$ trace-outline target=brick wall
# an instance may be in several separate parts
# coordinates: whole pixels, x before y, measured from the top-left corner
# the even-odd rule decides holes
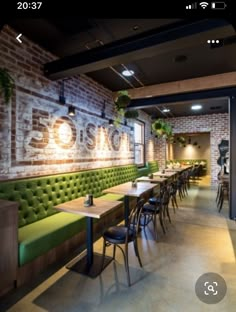
[[[211,166],[210,170],[211,174],[211,184],[216,186],[217,180],[217,175],[220,169],[217,163],[217,159],[219,158],[219,154],[218,145],[221,141],[223,139],[229,140],[229,116],[226,112],[225,114],[215,114],[194,116],[190,116],[165,119],[173,126],[173,132],[176,134],[193,133],[210,132],[210,148]],[[165,143],[160,146],[160,150],[158,154],[157,158],[163,166],[165,158],[163,157],[165,148]]]
[[[22,44],[16,41],[17,32],[5,25],[0,34],[0,66],[8,69],[15,81],[14,96],[9,104],[4,104],[1,96],[0,101],[0,180],[5,179],[72,171],[116,165],[129,164],[134,162],[134,155],[133,132],[131,131],[132,121],[128,121],[128,126],[122,125],[118,129],[108,127],[108,119],[114,119],[114,106],[111,92],[85,75],[77,75],[64,81],[64,90],[66,101],[66,105],[59,104],[59,95],[61,88],[61,81],[50,81],[43,75],[43,64],[56,59],[56,57],[25,37]],[[146,126],[145,135],[147,144],[146,153],[146,160],[153,160],[157,149],[157,142],[150,134],[150,125]],[[76,107],[76,116],[70,118],[67,114],[69,104]],[[149,122],[149,117],[144,113],[140,113],[140,119]],[[106,105],[105,111],[106,119],[101,118],[101,112],[105,101]]]

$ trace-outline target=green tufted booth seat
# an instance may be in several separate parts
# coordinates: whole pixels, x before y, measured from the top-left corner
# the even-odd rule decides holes
[[[149,173],[153,173],[159,171],[159,166],[157,161],[149,161],[148,164]]]
[[[97,197],[113,200],[123,200],[123,196],[115,194],[103,194],[102,190],[118,184],[133,180],[138,177],[138,168],[134,165],[123,166],[86,171],[42,177],[3,182],[0,183],[0,198],[12,201],[16,201],[20,203],[18,214],[19,216],[19,243],[18,262],[20,267],[31,261],[67,240],[80,231],[85,230],[85,217],[65,213],[56,211],[53,207],[61,203],[83,196],[90,193]]]

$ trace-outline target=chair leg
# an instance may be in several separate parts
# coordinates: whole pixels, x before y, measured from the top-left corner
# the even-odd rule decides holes
[[[176,212],[175,209],[175,204],[173,194],[171,197],[171,201],[174,213]]]
[[[156,220],[156,212],[153,217],[154,217],[153,220],[153,227],[154,231],[155,239],[157,242],[158,235],[157,235]]]
[[[128,255],[128,243],[126,243],[125,246],[125,265],[126,269],[127,277],[128,286],[131,286],[130,277],[129,270]]]
[[[171,220],[169,212],[168,204],[166,205],[165,206],[165,210],[166,210],[169,221],[171,224]]]
[[[140,267],[142,267],[142,264],[138,249],[137,239],[136,239],[133,241],[135,253],[138,259]]]
[[[217,203],[218,201],[218,200],[220,193],[220,184],[218,184],[217,192],[216,201]]]
[[[166,233],[163,221],[162,214],[160,214],[159,217],[160,224],[162,228],[164,234],[166,234]]]
[[[174,201],[177,209],[179,208],[177,202],[176,195],[174,195],[173,198]]]

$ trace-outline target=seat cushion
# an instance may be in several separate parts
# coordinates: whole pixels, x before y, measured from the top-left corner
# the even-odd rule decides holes
[[[124,244],[126,239],[127,227],[123,226],[113,226],[109,228],[108,228],[103,235],[104,239],[109,242],[115,244]],[[131,241],[134,237],[134,232],[131,228],[129,231],[129,236],[128,241]]]
[[[124,196],[120,194],[116,194],[108,193],[104,195],[99,197],[101,199],[108,200],[123,201],[124,197]]]
[[[61,212],[51,216],[43,219],[28,225],[20,228],[18,233],[19,237],[19,250],[18,257],[19,267],[31,261],[41,255],[47,252],[53,248],[57,246],[81,231],[85,230],[86,226],[85,217],[68,213]]]
[[[155,213],[153,212],[159,213],[159,207],[155,207],[155,205],[151,204],[146,204],[143,206],[142,213],[147,213],[145,212],[150,213]]]
[[[150,205],[157,205],[161,203],[161,202],[160,198],[154,197],[150,198],[149,197],[149,201],[148,199]]]

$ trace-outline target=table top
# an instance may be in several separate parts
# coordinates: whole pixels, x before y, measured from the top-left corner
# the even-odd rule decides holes
[[[192,167],[191,165],[185,165],[187,166],[182,166],[178,168],[169,168],[165,169],[165,171],[170,172],[181,172],[186,170]]]
[[[153,174],[154,176],[167,177],[172,177],[176,175],[176,172],[170,171],[165,171],[165,173],[162,173],[162,171],[157,171],[159,172],[154,172]]]
[[[135,187],[132,186],[132,182],[128,182],[103,190],[104,193],[112,193],[125,195],[130,196],[138,197],[142,195],[144,193],[151,190],[157,186],[153,183],[145,182],[137,182],[137,186]]]
[[[88,207],[84,207],[84,205],[85,197],[81,197],[76,199],[54,206],[55,209],[61,211],[71,213],[83,215],[89,217],[96,218],[100,218],[107,214],[112,210],[116,208],[121,205],[122,205],[122,201],[113,201],[96,198],[93,199],[93,205]]]
[[[161,177],[155,176],[152,178],[150,178],[146,176],[141,176],[143,177],[140,177],[136,180],[139,181],[143,181],[157,183],[162,183],[167,181],[167,178],[163,178]]]

